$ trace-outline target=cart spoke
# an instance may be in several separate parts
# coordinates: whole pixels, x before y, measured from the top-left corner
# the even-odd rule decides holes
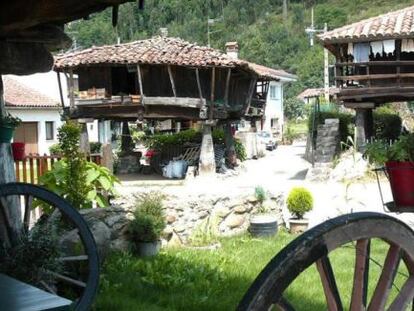
[[[61,274],[51,271],[48,270],[47,272],[51,275],[58,279],[77,286],[86,288],[86,283]]]
[[[24,215],[23,220],[23,224],[25,232],[27,232],[29,228],[30,224],[30,218],[32,207],[33,200],[33,196],[29,195],[25,195],[25,200],[24,198],[25,204]]]
[[[316,264],[322,283],[329,311],[342,311],[343,309],[342,304],[336,282],[333,272],[331,264],[329,258],[326,256],[318,260]]]
[[[280,311],[295,311],[295,309],[283,296],[278,303],[276,305]]]
[[[371,301],[368,309],[369,311],[380,310],[384,310],[387,299],[397,271],[401,256],[400,255],[400,247],[395,245],[391,245],[389,249],[385,260],[383,269],[380,277],[376,287]]]
[[[88,256],[86,255],[80,255],[78,256],[70,256],[62,257],[58,258],[58,261],[66,262],[71,261],[83,261],[88,260]]]
[[[357,240],[356,247],[356,254],[354,276],[352,295],[350,310],[357,311],[362,311],[366,310],[367,299],[368,281],[369,268],[370,250],[370,240],[368,239]]]
[[[402,288],[398,295],[393,302],[388,310],[391,311],[396,311],[405,310],[408,305],[413,301],[414,295],[414,276],[411,276],[405,283]]]

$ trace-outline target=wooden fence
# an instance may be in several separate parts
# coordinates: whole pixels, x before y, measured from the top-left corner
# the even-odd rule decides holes
[[[48,155],[39,156],[41,155],[30,155],[21,160],[15,160],[15,165],[16,181],[20,182],[24,182],[34,184],[38,184],[38,179],[42,176],[52,168],[54,163],[60,160],[62,157],[55,155],[48,156]],[[100,165],[102,157],[98,154],[93,154],[88,157],[88,161],[90,161]]]

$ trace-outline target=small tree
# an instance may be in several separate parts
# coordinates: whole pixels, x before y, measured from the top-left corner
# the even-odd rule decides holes
[[[67,164],[67,168],[64,172],[64,183],[66,186],[64,190],[66,199],[76,208],[78,209],[82,208],[86,201],[89,192],[92,188],[87,186],[87,164],[85,156],[80,152],[80,139],[81,129],[75,122],[68,121],[60,128],[58,132],[59,146],[62,152],[63,159]]]
[[[287,199],[287,206],[290,213],[294,215],[297,219],[303,219],[304,214],[309,211],[313,209],[313,199],[312,195],[306,188],[302,187],[294,187],[290,192]]]

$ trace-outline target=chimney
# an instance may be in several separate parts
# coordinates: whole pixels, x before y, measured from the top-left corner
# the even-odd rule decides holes
[[[238,59],[238,57],[239,47],[237,42],[228,42],[225,44],[226,50],[226,54],[232,58],[234,59]]]
[[[164,28],[161,28],[159,29],[161,37],[165,38],[168,37],[168,28],[162,27]]]

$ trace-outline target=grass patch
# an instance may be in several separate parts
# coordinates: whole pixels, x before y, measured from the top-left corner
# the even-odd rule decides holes
[[[298,122],[292,121],[288,122],[288,125],[287,125],[292,131],[294,133],[297,135],[303,136],[304,135],[306,136],[308,132],[308,129],[307,120],[302,120],[304,121],[296,121]]]
[[[187,249],[165,250],[157,257],[150,259],[140,259],[128,254],[114,254],[107,260],[102,273],[100,290],[94,309],[99,310],[146,310],[150,311],[165,310],[234,310],[244,294],[258,274],[275,255],[295,237],[281,231],[276,237],[268,239],[255,239],[245,236],[220,240],[223,248],[213,251]],[[317,311],[326,309],[325,300],[318,272],[313,264],[289,287],[285,295],[297,310]],[[348,309],[351,294],[354,269],[355,251],[351,244],[331,252],[330,257],[345,309]],[[379,263],[383,263],[387,247],[384,242],[375,240],[372,244],[372,258]],[[372,295],[381,269],[372,261],[370,271],[369,296]],[[400,289],[406,274],[405,265],[397,276],[396,287]],[[393,298],[397,292],[395,286],[392,294]]]

